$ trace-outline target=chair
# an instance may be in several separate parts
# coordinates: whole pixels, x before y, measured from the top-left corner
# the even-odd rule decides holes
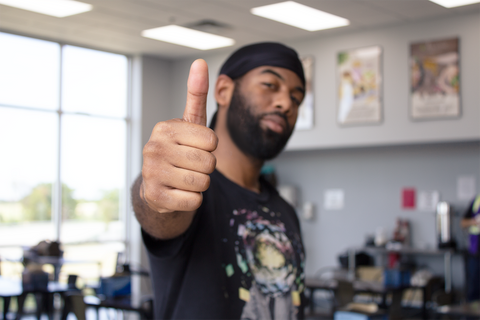
[[[353,302],[353,301],[355,294],[355,293],[352,281],[341,280],[337,280],[337,286],[335,290],[334,289],[335,295],[334,293],[335,304],[334,308],[337,310],[343,308],[345,308],[349,303]]]
[[[141,298],[141,304],[140,302],[141,308],[143,313],[141,319],[148,319],[146,320],[154,319],[154,311],[153,300],[153,296],[149,295]]]
[[[34,294],[36,302],[36,316],[38,320],[40,320],[42,311],[49,311],[45,308],[48,304],[48,300],[49,296],[48,288],[49,274],[38,270],[33,272],[27,271],[22,272],[22,287],[23,291],[21,295],[17,298],[18,305],[18,309],[16,317],[17,320],[21,318],[23,311],[25,301],[28,294]]]
[[[61,319],[66,320],[69,313],[73,312],[77,320],[86,320],[86,306],[82,292],[76,292],[72,291],[65,293],[65,300],[64,307],[62,313]]]
[[[69,290],[73,290],[80,291],[80,290],[76,285],[76,284],[78,277],[77,275],[71,275],[73,274],[69,275],[68,274],[67,282],[68,288]]]
[[[400,290],[394,290],[392,293],[392,298],[391,303],[388,310],[388,318],[389,320],[393,320],[402,319],[402,301],[404,290],[398,289]]]
[[[444,292],[445,284],[444,277],[434,276],[433,277],[429,279],[425,285],[425,300],[428,301],[434,301],[434,299],[438,294],[440,292]]]
[[[392,292],[392,298],[391,303],[387,311],[382,309],[372,312],[367,311],[368,304],[356,304],[359,305],[365,305],[366,308],[361,308],[361,310],[356,310],[350,307],[353,305],[348,304],[344,307],[337,310],[334,314],[334,320],[368,320],[381,319],[398,320],[402,319],[402,305],[401,305],[403,294],[403,290],[399,289]]]

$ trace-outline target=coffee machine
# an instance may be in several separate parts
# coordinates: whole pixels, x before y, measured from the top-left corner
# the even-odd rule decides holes
[[[439,249],[452,248],[456,248],[456,242],[454,238],[452,229],[453,225],[453,216],[452,209],[449,203],[445,202],[440,202],[437,204],[436,217],[436,228],[438,247]]]

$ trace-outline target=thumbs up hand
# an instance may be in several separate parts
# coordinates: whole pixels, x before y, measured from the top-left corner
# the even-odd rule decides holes
[[[143,182],[140,188],[140,196],[148,205],[153,210],[159,213],[182,211],[196,211],[203,201],[202,192],[208,189],[210,182],[209,174],[216,168],[216,158],[212,153],[217,147],[218,139],[214,131],[206,127],[206,101],[208,90],[208,67],[205,61],[199,59],[194,62],[191,67],[187,85],[188,89],[185,109],[183,119],[175,119],[157,123],[148,142],[143,149],[144,162],[142,170]]]

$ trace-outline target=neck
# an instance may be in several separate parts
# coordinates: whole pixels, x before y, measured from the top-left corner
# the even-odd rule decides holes
[[[263,160],[252,158],[241,151],[232,140],[226,126],[221,126],[217,125],[215,131],[219,139],[218,147],[213,153],[217,160],[217,164],[216,169],[222,173],[225,177],[244,188],[260,194],[260,185],[259,180],[260,172],[264,162]]]

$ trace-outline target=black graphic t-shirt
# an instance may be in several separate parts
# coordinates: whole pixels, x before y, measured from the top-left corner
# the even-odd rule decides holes
[[[261,178],[261,193],[257,194],[241,187],[229,180],[216,170],[211,175],[211,185],[204,195],[204,200],[187,232],[175,239],[164,241],[155,240],[143,231],[143,238],[149,255],[155,300],[154,299],[155,319],[303,319],[304,289],[304,262],[305,258],[298,219],[293,208],[282,199],[274,188]]]

